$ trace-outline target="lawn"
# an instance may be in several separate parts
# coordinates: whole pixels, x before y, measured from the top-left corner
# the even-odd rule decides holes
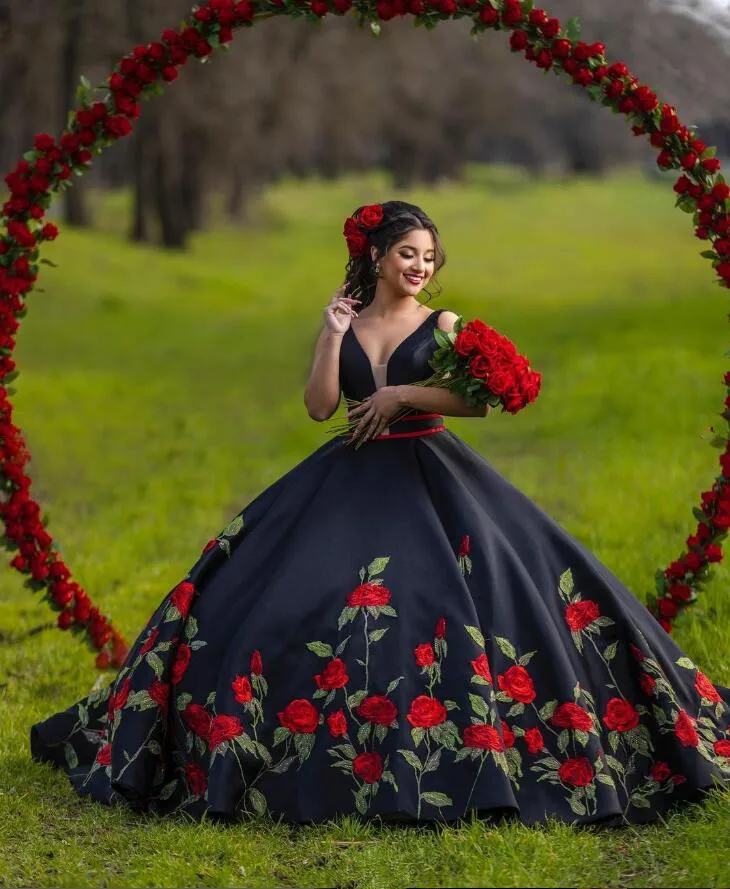
[[[691,510],[716,475],[718,452],[703,439],[723,408],[728,300],[691,235],[691,219],[675,209],[670,185],[624,172],[602,180],[532,181],[504,169],[474,169],[465,183],[395,195],[379,173],[331,183],[283,181],[263,196],[248,230],[215,223],[184,253],[166,253],[126,242],[127,194],[96,196],[98,227],[92,234],[66,230],[46,254],[60,266],[47,270],[18,336],[16,415],[31,451],[32,493],[51,514],[49,528],[79,582],[132,641],[166,592],[183,577],[206,542],[255,495],[327,439],[327,425],[308,419],[302,393],[324,307],[342,279],[346,256],[341,224],[357,205],[395,197],[421,204],[437,223],[448,253],[435,306],[482,318],[509,336],[544,375],[539,401],[518,417],[448,418],[447,424],[594,552],[642,599],[652,589],[654,573],[680,554],[684,538],[694,526]],[[376,828],[349,820],[305,829],[263,824],[229,827],[155,821],[76,798],[64,774],[30,761],[29,725],[86,695],[98,676],[91,652],[73,635],[51,627],[55,614],[6,566],[0,608],[0,886],[285,886],[311,887],[502,886],[729,886],[730,793],[648,828],[598,832],[553,824],[547,828],[491,827],[475,822],[447,830]],[[728,570],[722,564],[700,603],[677,623],[677,641],[717,684],[730,685]]]

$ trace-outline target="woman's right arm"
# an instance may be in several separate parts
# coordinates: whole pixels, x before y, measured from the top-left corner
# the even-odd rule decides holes
[[[327,420],[335,413],[339,405],[341,393],[339,377],[339,357],[343,337],[350,325],[351,316],[357,314],[352,306],[360,300],[344,297],[344,285],[335,292],[331,301],[324,311],[325,323],[319,334],[315,347],[311,371],[304,393],[304,402],[309,415],[313,419],[320,422]]]

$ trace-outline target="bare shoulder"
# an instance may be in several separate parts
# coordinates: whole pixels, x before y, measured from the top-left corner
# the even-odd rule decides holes
[[[436,321],[438,328],[447,332],[451,332],[458,318],[458,314],[449,310],[442,310]]]

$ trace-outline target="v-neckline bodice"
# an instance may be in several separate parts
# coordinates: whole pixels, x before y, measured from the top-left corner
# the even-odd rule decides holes
[[[387,386],[389,367],[393,359],[403,346],[415,336],[434,315],[438,315],[444,309],[434,309],[430,313],[421,323],[402,340],[395,347],[386,361],[375,365],[371,362],[351,324],[350,325],[347,332],[351,333],[356,345],[364,358],[369,367],[374,390],[378,389],[374,369],[376,367],[384,367],[385,370],[383,375]]]

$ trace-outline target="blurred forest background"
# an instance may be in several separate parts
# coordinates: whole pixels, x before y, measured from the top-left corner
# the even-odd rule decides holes
[[[203,67],[192,59],[167,99],[147,106],[133,136],[95,164],[96,170],[65,197],[65,221],[80,225],[94,225],[85,191],[95,186],[132,188],[135,195],[128,231],[133,239],[184,248],[190,233],[205,227],[210,195],[223,195],[226,214],[244,224],[253,197],[283,176],[336,178],[346,172],[375,168],[389,172],[396,189],[458,180],[466,162],[508,162],[524,167],[536,176],[603,173],[613,166],[639,163],[652,171],[654,157],[619,117],[588,101],[581,90],[554,82],[510,52],[504,35],[469,36],[469,21],[443,22],[432,31],[414,27],[411,17],[388,21],[377,39],[351,15],[326,17],[320,25],[282,17],[258,23]],[[82,73],[94,84],[103,82],[117,60],[135,44],[157,38],[164,27],[177,24],[191,10],[191,0],[0,0],[0,169],[9,170],[39,131],[61,131]],[[702,138],[725,154],[730,144],[730,97],[727,88],[729,29],[721,27],[721,13],[714,0],[550,0],[548,11],[563,21],[578,15],[586,41],[604,41],[611,60],[624,60],[640,79],[654,87],[662,99],[676,105],[685,124],[698,124]]]

